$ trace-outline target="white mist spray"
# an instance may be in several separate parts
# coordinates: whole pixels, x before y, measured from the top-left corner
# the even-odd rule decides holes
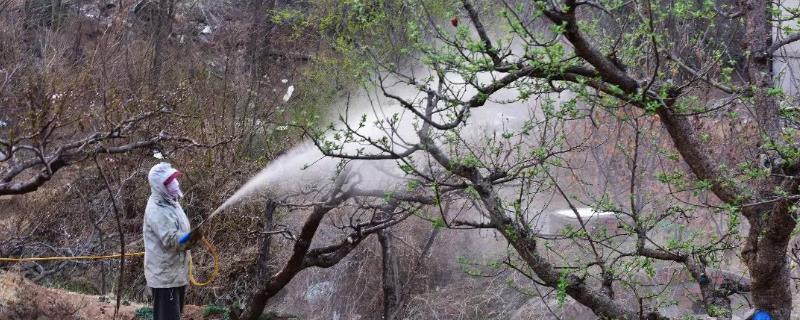
[[[275,159],[239,189],[212,213],[206,221],[233,205],[259,192],[269,189],[279,194],[285,194],[298,191],[304,186],[319,185],[334,176],[339,159],[324,157],[312,143],[306,142],[294,148],[287,153]],[[360,134],[368,136],[377,142],[382,136],[413,144],[418,140],[413,123],[420,123],[409,111],[402,108],[396,101],[381,97],[372,96],[350,99],[346,111],[350,127],[357,127],[362,115],[367,115],[366,127],[359,130]],[[466,139],[475,141],[494,131],[516,130],[522,126],[525,120],[532,117],[534,102],[521,102],[509,104],[487,102],[485,106],[471,111],[472,116],[461,134]],[[404,182],[403,174],[393,160],[362,160],[348,163],[354,173],[359,175],[358,183],[360,188],[390,188]],[[419,94],[415,88],[399,88],[392,93],[411,100]],[[506,90],[495,95],[502,100],[515,100],[519,94],[514,90]],[[400,115],[399,125],[392,130],[387,130],[385,121],[396,114]],[[343,152],[352,152],[365,146],[345,144]],[[397,145],[398,149],[402,150],[404,146]]]

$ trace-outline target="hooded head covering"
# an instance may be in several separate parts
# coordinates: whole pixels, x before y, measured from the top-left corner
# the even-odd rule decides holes
[[[148,180],[151,187],[151,193],[162,197],[169,200],[176,201],[183,196],[177,179],[181,174],[178,170],[174,169],[169,163],[162,162],[152,167],[148,175]]]

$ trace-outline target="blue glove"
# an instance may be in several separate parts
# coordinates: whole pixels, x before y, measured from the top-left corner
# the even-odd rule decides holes
[[[178,243],[178,247],[182,250],[186,250],[194,246],[203,237],[202,233],[199,229],[188,232],[179,238]]]
[[[699,284],[704,285],[711,283],[709,277],[705,274],[704,273],[700,275],[699,280]]]
[[[178,240],[179,245],[183,245],[190,240],[191,232],[190,232],[185,234]]]
[[[772,320],[772,318],[768,312],[761,310],[757,310],[754,314],[752,318],[752,320]]]

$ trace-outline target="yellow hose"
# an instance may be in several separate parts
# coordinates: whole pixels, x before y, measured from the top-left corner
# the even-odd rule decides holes
[[[205,237],[201,237],[201,241],[206,248],[212,256],[213,260],[213,269],[211,274],[207,281],[203,282],[198,281],[194,278],[193,271],[193,265],[191,255],[189,255],[189,268],[188,272],[190,283],[194,286],[202,287],[207,285],[214,281],[218,275],[219,271],[218,262],[218,255],[217,250]]]
[[[0,257],[0,262],[11,263],[18,263],[40,261],[72,260],[99,260],[106,259],[119,258],[123,255],[119,254],[114,254],[112,255],[90,256],[64,256],[42,257],[18,258],[6,258]],[[133,253],[126,253],[125,256],[128,257],[139,256],[143,256],[145,252],[135,252]]]
[[[114,254],[110,255],[82,256],[63,256],[41,257],[17,258],[12,258],[0,257],[0,263],[19,263],[41,261],[75,260],[98,260],[120,258],[122,254]],[[191,259],[191,255],[189,255],[189,267],[188,274],[190,282],[193,286],[206,286],[215,280],[219,273],[218,258],[218,253],[216,248],[203,236],[200,240],[212,256],[213,260],[213,270],[208,280],[204,282],[197,281],[193,275],[193,264]],[[145,252],[135,252],[131,253],[126,253],[125,256],[130,257],[143,256]]]

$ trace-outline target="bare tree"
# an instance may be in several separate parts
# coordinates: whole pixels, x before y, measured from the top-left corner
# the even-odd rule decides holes
[[[150,137],[142,138],[136,137],[137,130],[141,124],[168,113],[163,108],[155,111],[145,112],[130,118],[123,120],[106,130],[77,134],[66,132],[65,127],[74,121],[62,113],[42,112],[35,131],[28,134],[17,132],[15,127],[8,128],[4,137],[0,137],[0,146],[4,151],[0,160],[5,164],[0,181],[0,195],[21,194],[34,191],[52,178],[56,172],[66,167],[85,160],[97,154],[111,154],[124,153],[142,149],[150,150],[166,142],[174,142],[182,146],[203,146],[190,138],[172,136],[164,131]]]
[[[414,207],[396,207],[390,212],[382,211],[379,203],[384,200],[386,190],[369,190],[359,189],[357,174],[353,174],[347,168],[339,175],[330,187],[316,188],[301,195],[300,202],[285,200],[284,204],[298,209],[307,208],[311,210],[300,227],[300,231],[296,234],[286,231],[294,242],[291,254],[281,269],[269,276],[268,280],[253,290],[243,310],[234,309],[232,313],[237,319],[255,320],[261,315],[268,301],[287,285],[296,276],[305,269],[314,267],[327,268],[334,266],[347,256],[364,240],[370,236],[401,222],[416,212]],[[371,212],[372,218],[367,221],[351,218],[351,224],[346,227],[347,233],[342,239],[323,246],[311,248],[321,224],[327,215],[333,210],[344,210],[344,214],[351,217],[359,216],[363,212]],[[413,203],[428,204],[432,203],[432,198],[411,194],[398,193],[394,197],[405,200],[415,199]],[[308,198],[318,192],[320,199],[312,200]],[[291,199],[292,195],[282,196]]]

